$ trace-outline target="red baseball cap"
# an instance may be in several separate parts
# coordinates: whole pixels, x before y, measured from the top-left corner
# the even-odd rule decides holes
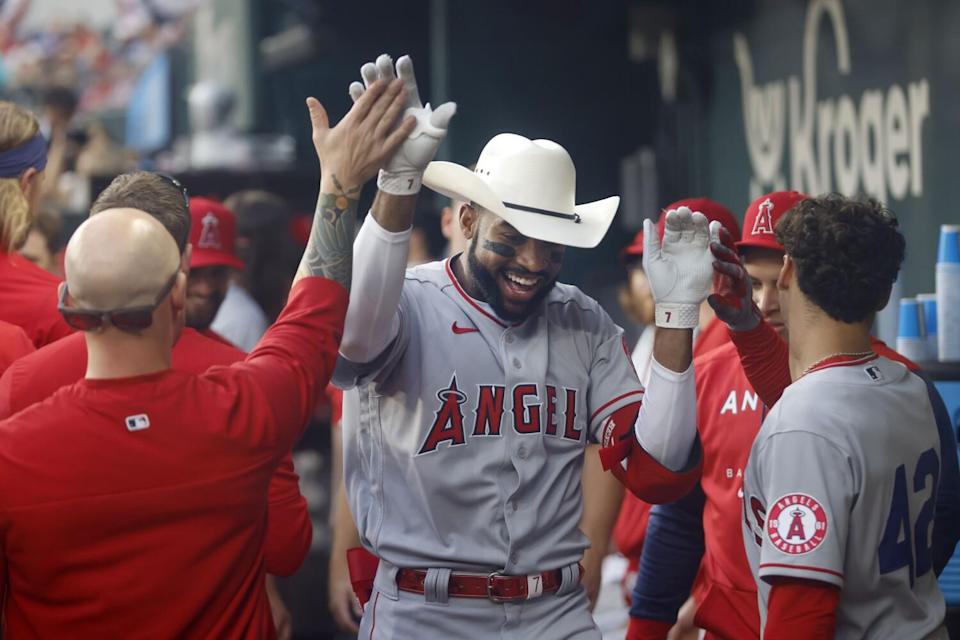
[[[236,223],[235,215],[219,201],[201,197],[190,197],[189,205],[192,221],[190,240],[192,246],[191,269],[210,266],[226,266],[238,269],[244,269],[244,262],[235,255]]]
[[[666,212],[670,210],[685,206],[694,211],[698,211],[704,214],[709,221],[719,221],[735,239],[740,237],[740,229],[735,217],[730,210],[718,202],[708,198],[695,198],[683,199],[668,205],[661,210],[657,223],[658,236],[662,239],[664,233]],[[644,238],[642,230],[636,234],[632,243],[621,252],[621,259],[625,262],[630,259],[642,256],[644,249]]]
[[[702,197],[679,200],[669,205],[662,210],[657,223],[658,234],[662,240],[664,234],[666,211],[684,206],[688,207],[692,211],[698,211],[705,215],[709,222],[717,221],[735,238],[740,237],[740,227],[733,213],[723,205],[711,199]]]
[[[630,245],[629,245],[622,250],[620,256],[621,261],[625,263],[637,258],[642,257],[644,249],[644,235],[642,229],[636,233]]]
[[[796,191],[777,191],[760,196],[751,203],[745,212],[743,234],[740,241],[736,243],[737,248],[741,249],[749,247],[770,249],[783,252],[784,248],[778,241],[775,234],[776,225],[781,216],[802,200],[808,199],[809,196]]]

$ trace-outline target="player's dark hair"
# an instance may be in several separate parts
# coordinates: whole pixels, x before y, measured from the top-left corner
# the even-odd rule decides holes
[[[154,217],[165,227],[175,240],[182,254],[190,237],[191,217],[185,198],[183,188],[166,176],[146,171],[139,171],[119,175],[101,192],[92,205],[90,215],[114,208],[131,208],[143,211]]]
[[[905,242],[895,216],[877,201],[849,199],[837,194],[802,200],[782,217],[776,228],[776,236],[794,262],[800,290],[833,319],[849,323],[867,321],[888,302],[890,292],[904,258]]]

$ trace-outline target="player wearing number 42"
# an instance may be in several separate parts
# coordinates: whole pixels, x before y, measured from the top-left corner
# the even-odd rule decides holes
[[[875,312],[885,306],[904,255],[904,242],[893,216],[877,204],[830,196],[802,201],[782,217],[775,231],[787,254],[778,278],[781,311],[789,334],[791,375],[794,380],[767,416],[752,447],[744,477],[744,545],[758,587],[762,635],[768,638],[946,638],[944,601],[935,576],[931,540],[941,468],[941,438],[925,383],[901,364],[873,353],[869,331]]]

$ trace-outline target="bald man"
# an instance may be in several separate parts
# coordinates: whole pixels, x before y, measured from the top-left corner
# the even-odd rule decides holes
[[[197,375],[171,369],[171,350],[184,304],[186,280],[175,240],[155,218],[137,209],[110,209],[83,222],[66,249],[66,283],[60,290],[60,312],[70,325],[84,332],[88,350],[86,378],[0,423],[0,484],[18,489],[0,494],[0,575],[5,577],[4,617],[9,637],[193,637],[272,638],[274,631],[264,590],[263,546],[267,523],[265,498],[273,471],[295,440],[332,372],[347,302],[356,207],[360,189],[416,124],[408,120],[391,132],[405,101],[400,83],[379,83],[332,129],[321,106],[310,100],[314,144],[322,165],[321,192],[310,239],[284,312],[245,361]]]

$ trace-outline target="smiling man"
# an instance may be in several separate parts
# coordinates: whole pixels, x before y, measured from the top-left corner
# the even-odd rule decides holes
[[[590,248],[600,243],[616,212],[619,197],[577,205],[575,164],[560,144],[511,134],[498,134],[485,145],[474,170],[448,162],[429,163],[454,112],[452,103],[433,109],[421,105],[409,59],[401,57],[396,70],[407,86],[407,116],[417,118],[418,126],[381,172],[377,196],[354,245],[354,281],[335,382],[345,388],[343,427],[345,486],[363,545],[381,559],[361,624],[360,637],[600,638],[589,612],[578,564],[589,542],[579,527],[584,509],[581,480],[587,443],[601,443],[604,463],[626,486],[653,503],[681,496],[694,484],[699,466],[691,356],[693,331],[712,280],[707,217],[684,207],[667,214],[663,245],[649,220],[644,259],[656,302],[657,334],[649,388],[640,383],[623,343],[622,331],[598,304],[575,287],[556,282],[567,246]],[[457,214],[469,248],[447,260],[404,270],[415,202],[421,183],[463,204]],[[391,59],[385,55],[361,69],[365,84],[395,78]],[[356,82],[349,91],[355,100],[364,94],[364,85]]]
[[[244,263],[234,252],[236,223],[234,213],[217,200],[193,196],[188,202],[192,220],[190,242],[193,247],[186,296],[186,325],[210,337],[227,342],[210,328],[227,294],[232,271],[243,269]]]

